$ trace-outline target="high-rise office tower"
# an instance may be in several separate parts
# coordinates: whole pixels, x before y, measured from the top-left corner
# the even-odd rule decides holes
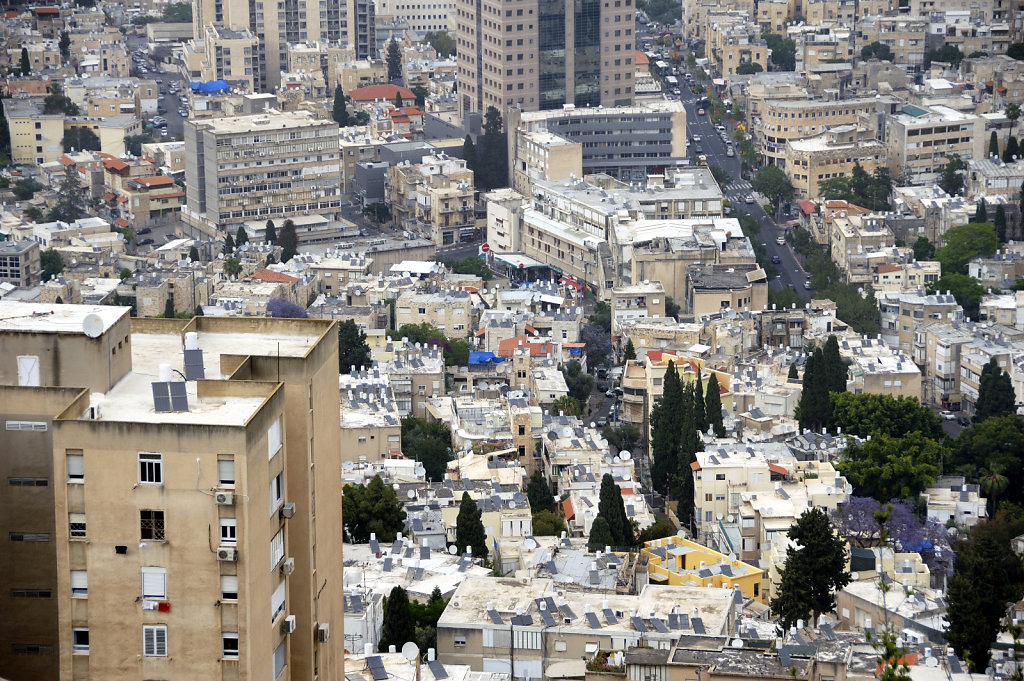
[[[236,29],[248,28],[253,35],[259,36],[259,47],[251,65],[260,91],[274,90],[279,84],[282,65],[286,63],[286,44],[320,40],[332,41],[354,46],[357,58],[364,59],[375,55],[375,28],[373,0],[193,0],[193,35],[195,40],[203,40],[206,35],[205,25],[213,24]]]
[[[634,47],[634,0],[457,0],[456,24],[459,99],[460,113],[483,112],[492,105],[502,112],[512,106],[528,111],[553,109],[568,104],[585,107],[629,105],[633,101]]]
[[[339,409],[336,326],[331,321],[254,319],[129,320],[127,307],[0,303],[0,339],[10,359],[0,363],[0,394],[5,424],[0,443],[10,453],[0,465],[18,494],[0,496],[0,524],[4,525],[0,580],[12,588],[0,629],[0,658],[10,679],[262,679],[342,681],[344,660]]]

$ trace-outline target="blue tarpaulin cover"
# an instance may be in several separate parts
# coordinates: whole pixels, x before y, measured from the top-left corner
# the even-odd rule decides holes
[[[469,352],[469,365],[495,364],[505,361],[506,358],[497,357],[493,352]]]
[[[224,80],[210,80],[212,81],[200,82],[191,82],[191,86],[192,90],[196,90],[207,93],[213,92],[217,92],[230,89],[230,85]]]

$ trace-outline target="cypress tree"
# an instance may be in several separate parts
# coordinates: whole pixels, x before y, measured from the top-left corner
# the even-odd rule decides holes
[[[342,128],[350,124],[350,117],[347,111],[346,97],[339,82],[335,87],[332,117]]]
[[[694,388],[695,393],[693,401],[694,407],[694,417],[696,428],[702,433],[707,431],[708,427],[708,421],[706,413],[706,406],[703,398],[704,394],[702,371],[699,365],[696,368],[696,372]]]
[[[635,360],[636,356],[635,348],[631,339],[628,339],[624,351],[623,357],[624,361]]]
[[[173,297],[169,296],[168,297],[165,302],[163,317],[169,319],[175,317],[175,310]]]
[[[792,363],[789,368],[788,375],[788,379],[796,380],[799,377],[797,367],[795,363]]]
[[[696,461],[695,452],[702,449],[701,440],[696,427],[694,403],[697,391],[694,385],[684,387],[682,400],[680,404],[681,420],[681,430],[679,456],[676,477],[677,516],[684,526],[692,527],[694,511],[694,489],[692,464]]]
[[[1007,224],[1006,217],[1005,208],[1003,204],[998,204],[993,221],[999,239],[1001,243],[1006,243],[1006,228]]]
[[[682,387],[673,361],[670,361],[663,380],[663,393],[656,403],[651,415],[652,483],[661,494],[667,494],[677,471],[681,426],[679,407],[682,401]]]
[[[612,475],[606,473],[602,478],[598,510],[598,515],[606,519],[612,536],[614,547],[625,548],[632,546],[633,540],[631,524],[626,514],[620,488],[614,481]]]
[[[716,374],[712,373],[709,378],[706,394],[706,413],[711,424],[713,426],[716,437],[725,437],[725,431],[722,410],[720,388]]]
[[[464,553],[468,546],[475,557],[486,557],[488,553],[486,542],[486,534],[482,522],[482,514],[476,502],[469,496],[468,492],[464,492],[460,504],[460,509],[456,521],[456,544],[459,554]]]
[[[265,233],[265,241],[266,241],[273,245],[276,245],[277,239],[276,228],[273,220],[268,219],[266,224]]]
[[[241,247],[241,246],[249,241],[248,235],[244,227],[241,224],[238,228],[235,238],[235,243],[237,247]]]
[[[197,248],[195,246],[191,246],[189,251],[188,258],[193,262],[199,262],[200,258]]]
[[[31,74],[31,63],[29,57],[27,48],[23,47],[21,51],[20,62],[20,66],[21,76],[25,77]]]
[[[378,647],[378,652],[386,652],[392,644],[399,649],[407,642],[415,640],[415,623],[406,591],[400,586],[395,586],[391,591],[385,602],[381,636]]]
[[[1015,394],[1010,376],[999,367],[996,359],[993,358],[983,367],[979,382],[979,392],[975,407],[976,411],[973,417],[973,423],[979,423],[990,417],[1012,414],[1016,412]]]
[[[990,157],[999,157],[998,142],[998,138],[997,134],[994,129],[991,134],[990,139],[988,153]]]
[[[294,224],[290,219],[285,221],[278,242],[282,249],[281,262],[286,263],[297,254],[297,236]]]
[[[839,351],[839,345],[835,335],[830,335],[825,345],[823,353],[825,361],[826,373],[826,384],[828,392],[846,392],[846,386],[847,370]]]
[[[230,256],[234,252],[235,246],[234,240],[232,235],[228,234],[225,241],[222,251],[225,256]]]
[[[988,221],[987,216],[987,209],[985,200],[982,198],[977,206],[973,221],[975,223],[982,223]]]
[[[1011,135],[1008,139],[1006,146],[1003,153],[1003,158],[1004,162],[1011,163],[1016,159],[1013,158],[1019,154],[1018,140],[1015,137]]]
[[[595,519],[592,525],[590,535],[588,541],[588,551],[593,552],[600,550],[604,550],[605,546],[610,546],[614,544],[614,540],[607,520],[599,514]]]
[[[471,170],[475,172],[477,164],[477,153],[476,148],[470,135],[466,134],[464,142],[462,156],[466,163],[467,169]]]

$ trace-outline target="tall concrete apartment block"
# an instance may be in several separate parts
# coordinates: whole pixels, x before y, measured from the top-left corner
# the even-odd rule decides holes
[[[322,120],[305,111],[271,112],[255,115],[188,121],[185,127],[187,204],[182,211],[185,222],[211,234],[225,230],[234,233],[240,224],[251,221],[263,223],[270,218],[278,222],[291,217],[312,214],[333,218],[338,217],[341,203],[341,157],[337,123],[330,119]]]
[[[0,303],[0,342],[7,351],[0,363],[0,405],[6,427],[0,434],[5,453],[0,465],[14,492],[1,496],[0,579],[7,587],[0,597],[0,664],[10,679],[276,679],[342,680],[344,654],[342,572],[339,406],[336,327],[332,321],[255,319],[129,320],[127,307]]]
[[[286,44],[323,40],[354,46],[358,60],[375,56],[375,20],[373,0],[193,0],[193,36],[198,40],[206,35],[205,25],[216,25],[231,29],[249,29],[253,35],[259,36],[258,59],[254,61],[254,69],[258,74],[258,86],[261,91],[274,91],[280,84],[280,73],[286,62]]]
[[[458,0],[456,4],[456,31],[460,113],[485,112],[490,105],[502,112],[514,105],[526,111],[556,109],[567,103],[580,107],[617,106],[633,103],[634,45],[634,0]]]

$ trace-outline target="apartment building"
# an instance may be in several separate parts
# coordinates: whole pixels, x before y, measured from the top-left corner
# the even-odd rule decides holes
[[[820,197],[819,189],[821,181],[850,175],[855,165],[859,164],[869,175],[878,167],[886,167],[886,149],[884,144],[876,140],[873,133],[854,124],[846,124],[833,127],[820,134],[800,139],[789,139],[785,145],[784,165],[799,198],[812,200]]]
[[[760,36],[756,26],[751,22],[749,12],[727,11],[722,13],[712,13],[707,16],[707,34],[706,53],[711,61],[716,76],[726,78],[735,74],[738,67],[747,64],[760,64],[763,70],[767,70],[768,48],[764,40],[750,36]]]
[[[449,246],[473,239],[476,235],[474,175],[464,159],[450,158],[442,152],[435,155],[425,156],[420,164],[412,164],[407,161],[387,169],[385,177],[385,197],[392,209],[393,219],[404,230],[424,235],[439,246]]]
[[[612,332],[617,335],[621,334],[636,320],[650,318],[665,318],[665,289],[661,282],[646,280],[641,283],[613,288],[611,292]]]
[[[881,215],[872,213],[866,214],[839,214],[833,215],[831,222],[831,254],[839,269],[852,281],[851,274],[853,267],[853,260],[856,255],[880,251],[894,245],[894,235],[883,223]],[[870,281],[870,271],[860,278],[868,277],[864,281]]]
[[[708,264],[690,265],[686,270],[685,293],[683,311],[697,319],[704,315],[718,314],[728,309],[737,310],[761,310],[767,305],[768,279],[763,269],[756,264]]]
[[[920,401],[922,394],[922,373],[910,356],[897,351],[893,352],[883,345],[873,344],[868,346],[857,340],[843,340],[841,352],[845,359],[849,360],[847,390],[855,394],[864,393],[886,395],[893,397],[911,397]]]
[[[987,518],[987,504],[978,484],[968,484],[963,476],[940,476],[934,485],[920,493],[920,497],[926,507],[926,516],[929,520],[945,525],[952,521],[959,527],[971,528],[979,522]]]
[[[718,16],[729,13],[749,19],[753,19],[755,15],[755,3],[751,0],[728,0],[724,2],[713,2],[709,0],[684,0],[682,21],[684,37],[688,39],[706,39],[710,22],[709,16],[713,14]],[[787,16],[795,16],[796,12],[788,12]],[[794,3],[790,2],[788,6],[792,7]]]
[[[983,197],[1002,196],[1017,197],[1024,182],[1024,159],[1008,163],[997,158],[975,158],[968,161],[968,169],[965,175],[965,192],[968,197],[977,198]]]
[[[341,454],[343,462],[362,462],[379,463],[388,458],[392,458],[401,452],[401,418],[390,384],[389,376],[378,368],[365,367],[340,376],[339,384],[341,408]]]
[[[483,4],[458,0],[455,11],[455,30],[459,113],[463,115],[472,112],[484,113],[491,105],[503,112],[513,106],[523,111],[559,109],[566,104],[592,108],[630,105],[633,100],[635,8],[631,0],[625,0],[617,6],[593,0],[572,3],[555,0],[532,0],[523,6],[509,7],[495,0]]]
[[[846,100],[803,100],[769,99],[764,101],[760,122],[755,128],[756,136],[762,151],[769,163],[785,167],[787,142],[815,136],[835,126],[855,124],[861,116],[874,111],[877,106],[875,98]]]
[[[338,125],[332,120],[318,119],[308,112],[281,113],[272,111],[264,114],[189,121],[185,125],[187,205],[182,209],[184,221],[212,236],[233,231],[245,221],[271,219],[278,221],[310,213],[332,218],[339,216],[340,198],[340,159]]]
[[[955,154],[965,161],[984,158],[987,141],[985,118],[974,114],[965,113],[943,106],[926,107],[908,104],[903,106],[896,114],[888,117],[886,137],[888,145],[887,160],[890,171],[894,177],[903,178],[907,184],[930,185],[937,182],[939,175],[949,156]]]
[[[374,360],[380,373],[390,376],[391,389],[401,417],[412,415],[418,418],[425,418],[427,404],[431,396],[444,395],[446,391],[445,367],[442,349],[434,346],[412,347],[408,342],[394,340],[388,342],[386,346],[372,351]]]
[[[647,176],[660,174],[687,158],[686,137],[686,110],[679,100],[647,102],[633,106],[608,105],[580,108],[570,103],[553,110],[532,111],[515,108],[509,110],[505,123],[508,133],[510,176],[517,191],[528,194],[529,181],[536,179],[567,179],[565,172],[585,175],[603,173],[623,181],[643,181]],[[579,151],[567,147],[565,140],[580,147]],[[576,154],[583,173],[576,173]],[[516,180],[516,173],[523,173],[527,180]]]
[[[0,241],[0,283],[10,284],[16,287],[29,288],[40,283],[42,271],[41,266],[39,244],[31,239]]]
[[[926,294],[918,292],[886,292],[875,294],[879,302],[881,335],[886,344],[907,354],[913,352],[915,360],[918,364],[922,364],[915,348],[920,344],[915,338],[915,330],[916,326],[938,322],[963,322],[963,311],[952,295],[946,293]]]
[[[986,19],[974,16],[972,10],[960,10],[954,11],[944,7],[944,11],[932,13],[929,29],[930,33],[944,35],[944,45],[955,46],[964,55],[981,53],[992,54],[1005,54],[1007,48],[1014,41],[1011,24],[1005,20]],[[1008,17],[1015,23],[1016,19]]]
[[[795,66],[797,71],[807,71],[828,65],[840,63],[849,63],[854,55],[854,39],[849,29],[840,26],[853,26],[852,20],[834,26],[829,19],[816,20],[808,17],[808,24],[789,27],[787,34],[795,42]],[[811,3],[808,10],[821,7],[831,3]],[[853,7],[854,3],[849,1],[849,7]],[[831,14],[829,10],[824,14]]]
[[[966,327],[958,323],[942,322],[919,325],[914,336],[914,360],[922,369],[922,403],[938,406],[944,409],[960,410],[962,403],[960,364],[963,350],[974,338],[973,333]]]
[[[401,293],[397,299],[395,306],[395,327],[399,328],[406,324],[429,323],[451,337],[462,337],[475,327],[473,300],[469,292],[455,289],[439,289],[426,291],[408,290]]]
[[[43,114],[42,96],[25,98],[4,98],[1,102],[9,129],[12,163],[19,164],[39,165],[59,160],[63,152],[62,141],[64,134],[64,115],[60,113],[56,114]]]
[[[738,589],[744,596],[764,603],[765,599],[760,587],[763,580],[763,570],[735,559],[698,543],[678,536],[672,536],[662,539],[646,542],[640,551],[640,566],[646,561],[646,578],[653,584],[688,585],[710,588]]]
[[[927,288],[941,277],[941,263],[934,261],[912,261],[903,263],[883,264],[878,266],[874,269],[871,282],[875,291],[889,291],[893,292],[906,291],[915,291]]]
[[[610,652],[624,650],[642,641],[653,648],[665,648],[686,632],[728,635],[735,630],[733,590],[648,584],[636,595],[616,593],[589,594],[585,591],[562,590],[552,579],[513,580],[466,578],[456,590],[438,625],[438,656],[444,663],[465,664],[478,671],[511,671],[515,677],[547,678],[550,669],[560,662],[595,658],[600,651]]]
[[[981,376],[985,366],[994,359],[1001,370],[1009,373],[1016,357],[1024,353],[1024,343],[1008,342],[996,335],[995,329],[983,325],[975,329],[975,339],[962,349],[960,360],[961,393],[962,397],[961,410],[968,416],[975,415]]]
[[[202,32],[182,48],[183,67],[194,81],[224,80],[232,87],[251,93],[261,91],[261,69],[260,36],[254,33],[247,27],[230,27],[219,24],[202,25]],[[285,64],[278,65],[283,71]]]
[[[342,677],[341,542],[330,529],[340,523],[336,331],[331,321],[212,319],[136,321],[129,330],[128,308],[3,303],[4,343],[18,358],[18,384],[76,386],[76,394],[55,412],[50,425],[53,535],[10,534],[52,544],[51,568],[56,576],[57,659],[60,678],[112,677],[130,673],[177,678],[271,673],[277,678]],[[175,365],[193,380],[171,381]],[[135,598],[125,598],[125,586],[135,584]],[[14,383],[13,361],[5,383]],[[39,572],[39,553],[30,571]],[[54,389],[36,389],[43,398]],[[77,361],[60,362],[65,353]]]
[[[1024,311],[1024,292],[1016,292],[1012,294],[987,294],[983,296],[980,305],[979,321],[993,323],[1008,327],[1017,328],[1018,319],[1024,320],[1020,311]]]
[[[914,71],[920,71],[923,67],[924,54],[927,49],[927,44],[929,21],[925,15],[867,15],[856,22],[857,45],[868,45],[876,41],[888,47],[893,55],[892,62],[897,65],[907,67]]]

